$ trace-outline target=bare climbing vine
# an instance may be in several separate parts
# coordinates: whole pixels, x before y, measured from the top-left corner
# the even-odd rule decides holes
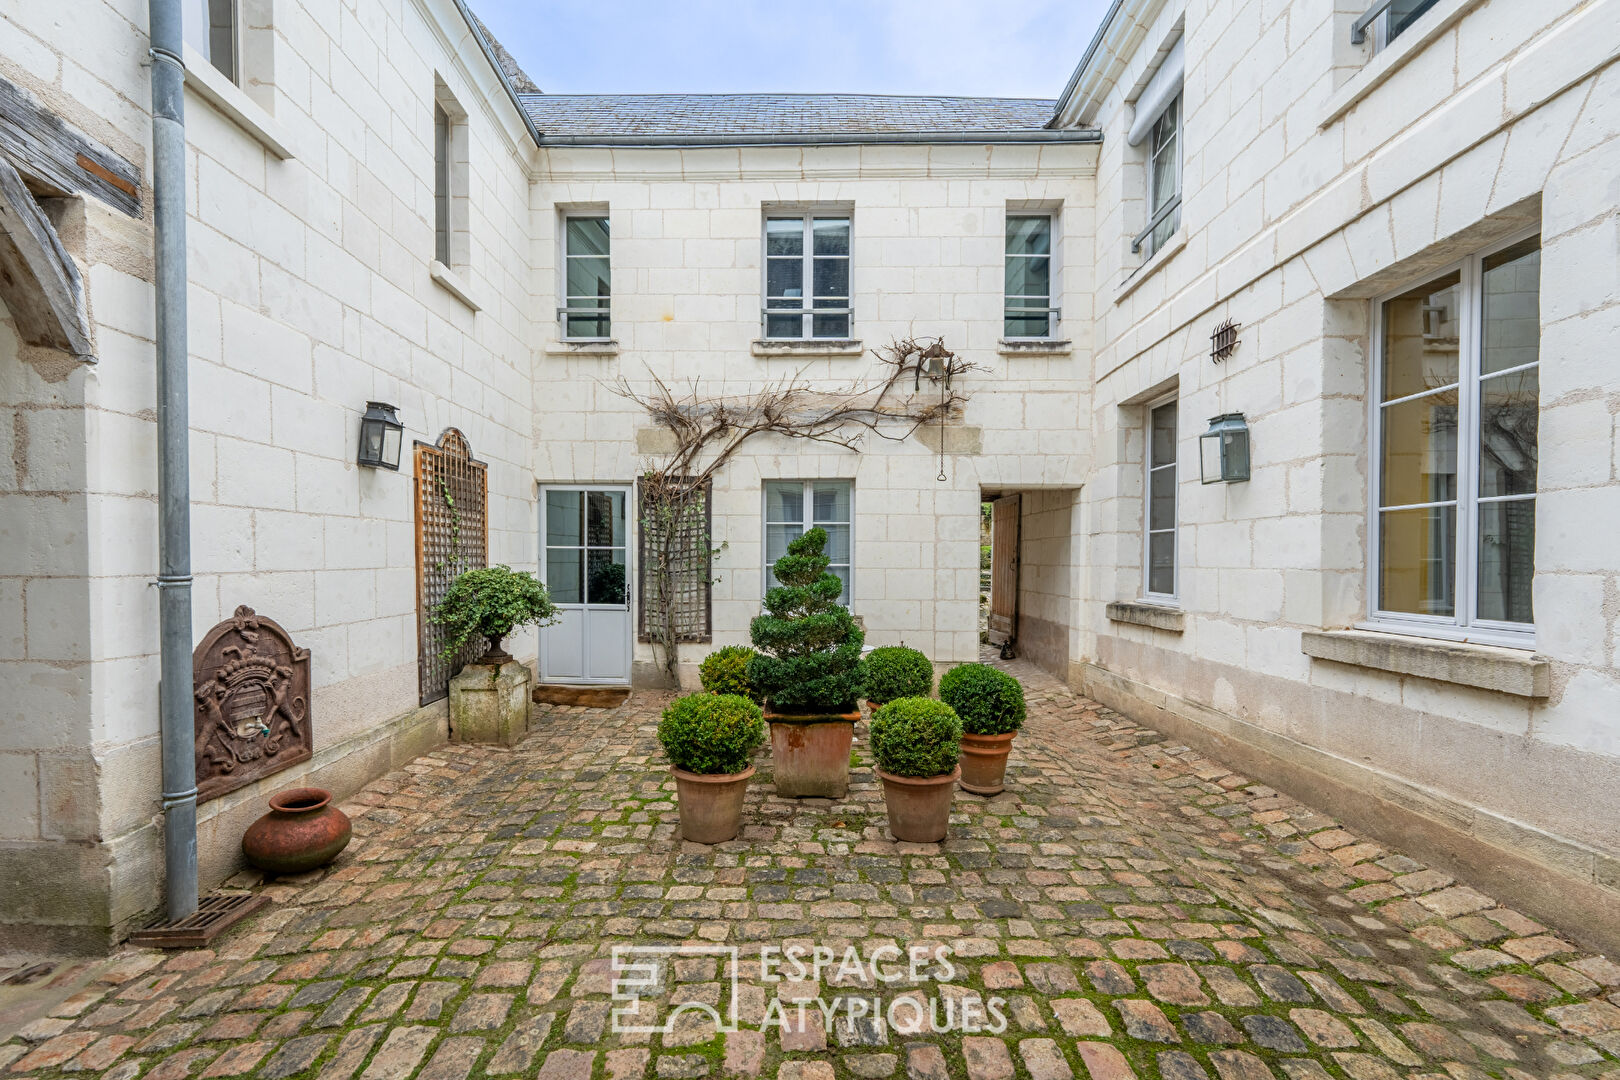
[[[968,398],[953,385],[953,379],[982,367],[958,357],[938,338],[905,338],[873,350],[882,368],[873,380],[832,390],[816,389],[800,370],[745,396],[708,396],[695,381],[680,394],[655,374],[643,390],[621,376],[609,389],[644,408],[655,424],[674,435],[674,449],[641,474],[642,528],[652,541],[644,558],[648,635],[669,679],[678,678],[679,633],[676,602],[677,542],[692,540],[692,515],[702,514],[710,482],[747,442],[761,434],[831,444],[859,452],[866,434],[901,442],[923,426],[958,419]],[[700,539],[705,548],[711,541],[705,528]]]

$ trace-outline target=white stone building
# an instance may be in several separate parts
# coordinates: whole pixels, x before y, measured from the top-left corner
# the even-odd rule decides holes
[[[240,835],[270,792],[307,780],[344,794],[446,737],[445,676],[421,617],[456,558],[539,569],[567,617],[513,650],[549,681],[615,683],[651,678],[654,654],[640,632],[635,481],[668,439],[614,383],[739,397],[794,376],[828,392],[874,378],[871,350],[899,337],[938,337],[980,369],[958,380],[967,405],[947,427],[847,448],[774,439],[752,442],[714,480],[711,578],[684,661],[746,637],[777,547],[810,522],[826,525],[869,643],[916,645],[942,666],[977,656],[980,502],[999,498],[1005,558],[994,602],[1019,650],[1093,696],[1426,856],[1602,942],[1620,938],[1620,554],[1606,536],[1620,526],[1619,371],[1605,353],[1620,304],[1619,1],[1399,0],[1356,34],[1363,4],[1119,0],[1058,101],[779,95],[577,97],[539,94],[457,0],[197,0],[214,24],[186,53],[194,637],[247,604],[312,653],[312,759],[201,804],[203,887],[234,872]],[[54,335],[36,325],[51,266],[47,243],[7,286],[0,352],[0,705],[0,941],[92,948],[126,931],[160,899],[153,307],[145,2],[104,0],[91,21],[59,5],[0,0],[0,73],[8,99],[69,126],[102,172],[48,168],[0,135],[29,198],[0,185],[8,237],[47,221],[83,284]],[[1240,414],[1249,436],[1248,480],[1201,484],[1199,434],[1225,414]],[[359,420],[369,401],[395,405],[407,431],[399,473],[356,465]],[[1216,362],[1211,335],[1229,319],[1238,344]]]

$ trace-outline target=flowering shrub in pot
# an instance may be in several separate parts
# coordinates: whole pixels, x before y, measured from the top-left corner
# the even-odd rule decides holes
[[[883,784],[890,831],[897,840],[922,843],[939,842],[946,834],[952,798],[960,771],[958,764],[963,725],[953,710],[943,702],[923,697],[906,697],[888,703],[874,712],[869,733],[878,776]]]
[[[738,834],[747,782],[754,773],[751,757],[764,740],[765,727],[760,706],[739,695],[702,693],[676,699],[664,711],[656,734],[669,759],[676,782],[682,838],[710,845],[732,839]]]
[[[954,708],[963,725],[961,786],[964,790],[981,795],[994,795],[1004,790],[1005,768],[1012,740],[1026,718],[1026,705],[1022,686],[1015,678],[993,667],[977,662],[954,667],[940,680],[940,699]]]

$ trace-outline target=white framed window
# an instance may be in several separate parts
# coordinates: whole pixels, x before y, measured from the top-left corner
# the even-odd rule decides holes
[[[187,0],[183,16],[183,38],[228,79],[240,85],[240,21],[237,0]]]
[[[563,336],[567,340],[605,340],[611,338],[611,267],[609,219],[606,213],[568,213],[563,218],[564,291],[561,315]]]
[[[1009,213],[1006,218],[1004,268],[1004,337],[1010,339],[1045,339],[1055,335],[1058,310],[1051,304],[1055,274],[1053,260],[1054,218],[1052,214]]]
[[[467,113],[442,79],[436,77],[432,111],[433,129],[432,141],[433,159],[434,235],[433,259],[448,268],[465,268],[471,261],[469,183],[470,179]]]
[[[1145,597],[1162,601],[1174,601],[1178,595],[1178,469],[1177,465],[1178,403],[1174,396],[1146,406],[1143,567],[1143,593]]]
[[[1126,137],[1127,145],[1144,149],[1146,212],[1142,230],[1133,239],[1131,249],[1147,258],[1162,248],[1179,227],[1182,190],[1183,124],[1183,88],[1185,80],[1185,36],[1178,36],[1168,47],[1152,76],[1133,104],[1134,116]]]
[[[446,266],[451,264],[450,225],[451,181],[451,122],[448,112],[441,103],[435,102],[433,109],[434,123],[434,192],[435,214],[435,258]]]
[[[766,339],[847,339],[851,337],[852,311],[850,301],[852,216],[846,211],[812,211],[800,213],[768,212],[764,224],[764,287],[763,334]]]
[[[772,572],[773,563],[786,553],[789,543],[812,527],[820,526],[829,535],[825,551],[831,561],[828,569],[844,583],[840,601],[845,607],[853,607],[853,482],[849,480],[768,480],[764,482],[764,561],[761,594],[778,585]]]
[[[1533,645],[1532,593],[1538,449],[1540,236],[1522,236],[1466,259],[1420,284],[1375,302],[1369,423],[1371,456],[1369,596],[1371,624],[1404,632],[1522,646]]]
[[[1153,123],[1149,139],[1148,178],[1148,227],[1142,243],[1146,254],[1150,255],[1159,250],[1179,228],[1182,187],[1182,149],[1181,126],[1182,98],[1178,93]]]

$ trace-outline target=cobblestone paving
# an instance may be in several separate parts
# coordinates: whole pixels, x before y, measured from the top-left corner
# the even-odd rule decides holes
[[[653,738],[662,697],[640,693],[619,710],[542,709],[533,735],[515,751],[449,745],[374,783],[348,804],[357,838],[329,872],[261,886],[277,903],[204,950],[173,954],[128,949],[89,987],[0,1047],[0,1076],[172,1080],[191,1076],[387,1080],[536,1076],[543,1080],[687,1080],[734,1075],[800,1080],[1152,1080],[1351,1080],[1620,1077],[1620,965],[1576,950],[1556,933],[1480,893],[1073,694],[1027,665],[1013,664],[1030,689],[1031,721],[1015,743],[1008,792],[989,801],[958,793],[947,843],[900,846],[887,838],[881,800],[862,744],[847,801],[777,799],[765,761],[751,787],[743,838],[711,849],[676,841],[674,793]],[[955,1007],[958,1028],[975,998],[982,1030],[916,1033],[914,1011],[898,1011],[896,1025],[794,1002],[891,993],[864,971],[825,969],[820,980],[763,981],[759,950],[794,943],[870,955],[880,946],[949,945],[954,978],[905,990]],[[664,1016],[684,1002],[737,1008],[743,1028],[720,1037],[709,1017],[686,1009],[667,1034],[613,1034],[609,950],[630,943],[737,945],[741,979],[733,993],[726,960],[688,955],[663,964],[641,1014]],[[987,1007],[993,997],[1008,1026],[996,1032]]]

